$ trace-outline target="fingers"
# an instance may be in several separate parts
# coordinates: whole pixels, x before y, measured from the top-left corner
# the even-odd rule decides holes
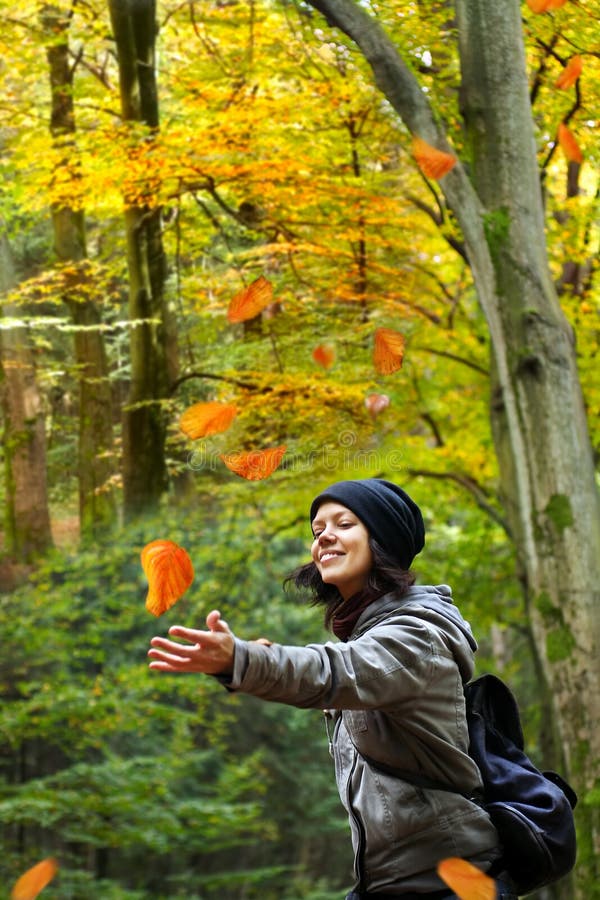
[[[176,643],[160,637],[154,637],[151,642],[151,647],[148,652],[148,656],[151,661],[148,666],[152,669],[156,669],[164,671],[183,671],[190,666],[196,645],[193,646]]]
[[[221,618],[221,613],[217,610],[213,610],[207,615],[206,624],[212,632],[219,632],[230,633],[230,629],[226,621]]]
[[[207,616],[206,621],[209,631],[201,631],[180,626],[172,626],[169,630],[169,634],[187,641],[200,644],[205,643],[210,643],[211,634],[216,633],[224,633],[231,634],[231,631],[226,621],[221,618],[221,613],[217,610],[213,610]]]
[[[148,666],[151,669],[174,672],[184,671],[189,668],[192,662],[190,658],[185,659],[156,651],[155,652],[149,651],[148,655],[152,659]]]
[[[210,635],[210,632],[202,631],[196,629],[192,629],[182,626],[175,625],[169,628],[169,635],[179,638],[194,644],[200,643],[205,638]],[[162,640],[157,638],[156,640]],[[152,642],[154,644],[154,638]]]
[[[219,611],[213,610],[207,617],[208,631],[202,631],[181,626],[172,626],[169,630],[169,636],[177,638],[177,641],[158,636],[152,638],[148,655],[151,660],[149,667],[160,671],[179,672],[195,672],[207,674],[232,673],[235,645],[234,636],[226,622],[221,617]]]
[[[193,645],[171,641],[166,638],[160,637],[154,637],[151,641],[151,648],[156,651],[164,654],[172,656],[177,659],[189,659],[198,647],[198,642]],[[156,652],[151,655],[156,656]]]

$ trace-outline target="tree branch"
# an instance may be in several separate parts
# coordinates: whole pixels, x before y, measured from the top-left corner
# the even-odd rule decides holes
[[[550,44],[547,44],[539,38],[537,40],[538,45],[544,50],[545,54],[542,59],[535,74],[530,92],[530,101],[533,108],[537,95],[542,85],[544,75],[546,70],[549,57],[555,57],[562,61],[557,55],[554,50],[560,36],[560,32],[556,31],[552,37]]]
[[[187,381],[196,378],[200,379],[221,381],[235,386],[245,390],[256,390],[258,386],[257,383],[247,382],[227,376],[206,372],[190,372],[180,377],[170,385],[169,394],[173,396],[182,384]]]
[[[429,347],[420,347],[419,350],[434,355],[450,359],[468,367],[487,378],[489,378],[490,374],[489,371],[482,366],[475,362],[447,351],[440,350]]]
[[[375,18],[368,13],[357,3],[346,0],[308,0],[311,6],[322,14],[330,25],[338,28],[357,45],[372,68],[376,83],[405,123],[412,134],[416,134],[446,150],[450,150],[444,131],[437,125],[431,108],[418,82],[399,54],[393,42]]]
[[[413,469],[408,469],[408,475],[416,477],[424,477],[433,479],[453,481],[461,486],[472,496],[475,501],[477,506],[489,515],[491,519],[497,523],[512,541],[513,537],[507,521],[487,499],[485,490],[475,479],[468,475],[462,473],[450,472],[439,472],[431,470]]]
[[[375,83],[405,124],[412,135],[418,136],[442,150],[453,153],[444,130],[437,122],[430,104],[418,81],[405,63],[392,40],[375,17],[371,15],[355,0],[306,0],[309,4],[323,15],[331,26],[336,27],[354,42],[372,69]],[[461,225],[465,239],[465,244],[451,235],[445,234],[443,229],[444,213],[436,193],[429,185],[439,207],[439,214],[425,204],[421,207],[439,226],[442,234],[448,243],[470,266],[473,262],[468,255],[467,246],[480,243],[483,236],[480,218],[481,206],[463,167],[459,161],[443,180],[442,190],[448,205]]]

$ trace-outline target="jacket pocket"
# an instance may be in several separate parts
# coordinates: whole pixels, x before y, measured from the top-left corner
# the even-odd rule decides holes
[[[368,721],[364,710],[346,710],[343,714],[344,721],[347,729],[351,736],[366,732],[368,729]]]

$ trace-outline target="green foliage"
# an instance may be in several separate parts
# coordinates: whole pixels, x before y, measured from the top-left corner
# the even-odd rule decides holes
[[[253,879],[259,896],[282,897],[282,886],[305,878],[306,861],[315,855],[330,878],[335,880],[335,841],[343,879],[342,849],[346,841],[319,714],[240,702],[211,679],[163,677],[147,670],[145,655],[150,637],[180,617],[199,625],[212,605],[222,605],[235,628],[250,633],[307,640],[322,633],[314,614],[293,600],[275,603],[274,566],[295,563],[301,542],[284,537],[266,542],[262,516],[244,521],[236,509],[213,504],[200,515],[165,510],[160,520],[120,535],[119,542],[72,555],[57,553],[42,564],[27,587],[0,598],[3,635],[14,651],[0,665],[0,823],[7,852],[1,864],[4,884],[16,879],[27,857],[54,855],[60,860],[60,876],[48,896],[66,898],[83,889],[87,898],[189,896],[190,871],[202,898],[233,896]],[[139,561],[140,547],[165,530],[193,554],[197,577],[187,596],[158,623],[144,610],[145,582]]]

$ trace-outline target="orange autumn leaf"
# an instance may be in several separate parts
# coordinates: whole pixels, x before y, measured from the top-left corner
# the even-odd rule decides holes
[[[450,171],[457,163],[457,158],[452,154],[438,149],[429,144],[423,139],[419,137],[414,137],[412,144],[413,155],[419,167],[424,175],[429,178],[440,179]]]
[[[264,450],[220,455],[220,458],[230,470],[241,477],[251,481],[257,481],[269,477],[277,468],[280,464],[286,449],[285,445]]]
[[[155,540],[146,545],[141,552],[141,564],[148,581],[149,588],[146,600],[146,608],[155,616],[161,615],[177,602],[191,584],[194,576],[194,570],[189,556],[185,550],[172,541],[166,540]]]
[[[51,857],[43,860],[26,871],[17,881],[13,887],[10,896],[12,900],[34,900],[43,889],[53,879],[58,869],[57,861]]]
[[[583,155],[578,143],[573,134],[566,124],[561,122],[558,127],[558,141],[568,161],[579,163],[583,163]]]
[[[220,433],[228,429],[237,415],[237,408],[234,404],[212,401],[210,402],[198,403],[188,408],[180,418],[179,426],[181,431],[193,440],[210,435]]]
[[[237,294],[230,302],[227,314],[228,320],[232,323],[238,323],[255,317],[271,303],[273,294],[273,285],[262,275]]]
[[[461,900],[496,900],[496,888],[494,880],[465,860],[458,858],[448,858],[439,863],[437,869],[439,877],[449,886]]]
[[[568,0],[527,0],[527,3],[532,12],[537,13],[543,13],[552,10],[561,8]]]
[[[392,374],[401,368],[403,360],[405,341],[404,337],[400,332],[387,328],[381,327],[376,330],[373,359],[375,367],[378,373],[384,375]]]
[[[576,82],[580,76],[583,68],[583,62],[581,56],[575,54],[569,61],[558,78],[555,83],[556,88],[565,90],[571,88]]]
[[[330,345],[326,345],[320,344],[313,350],[312,355],[313,360],[319,365],[326,369],[330,368],[333,364],[335,360],[335,349]]]

